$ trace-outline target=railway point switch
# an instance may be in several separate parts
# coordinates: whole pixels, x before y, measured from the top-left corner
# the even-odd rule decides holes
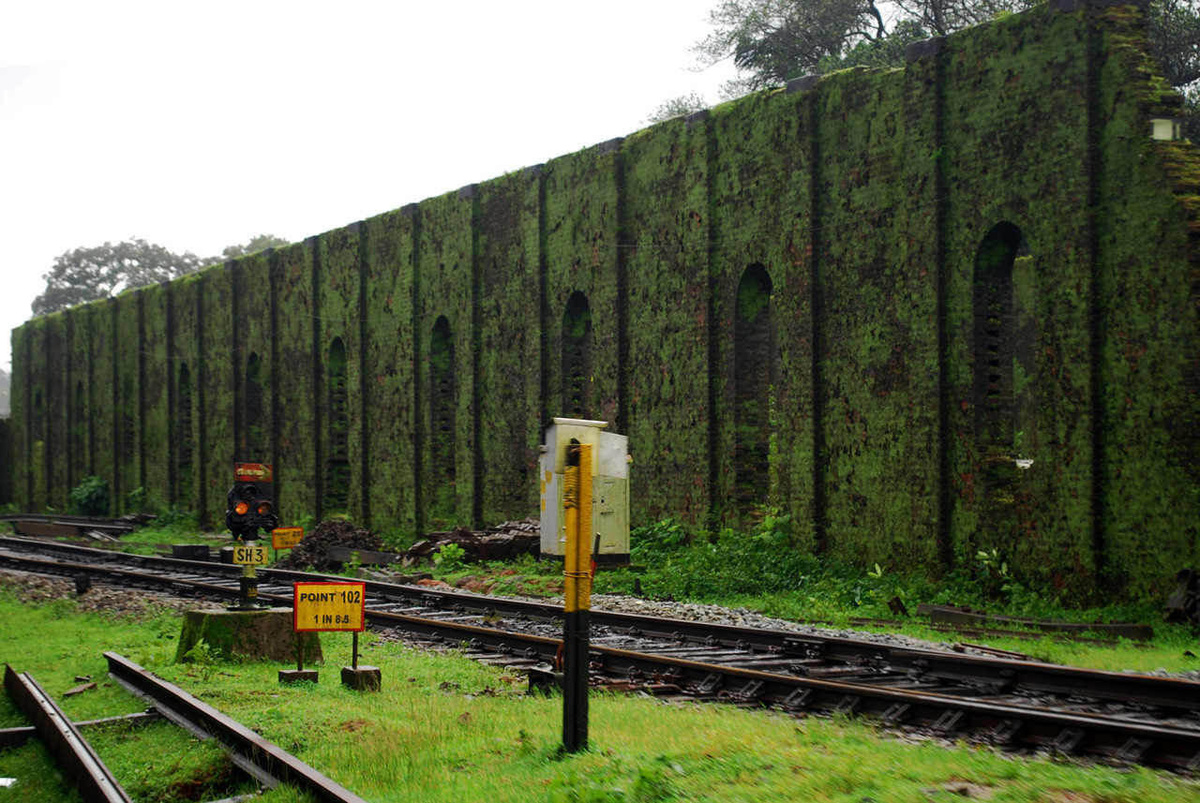
[[[627,436],[606,432],[607,422],[601,421],[555,417],[551,426],[547,429],[539,464],[540,502],[540,552],[543,557],[565,557],[566,537],[562,512],[562,494],[567,448],[572,441],[592,445],[592,532],[600,541],[594,558],[598,564],[619,565],[628,563],[630,551],[629,520],[629,480],[630,462]]]

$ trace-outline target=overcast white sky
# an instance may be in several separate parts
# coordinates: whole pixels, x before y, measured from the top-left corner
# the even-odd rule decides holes
[[[595,3],[538,0],[422,2],[219,0],[196,3],[119,1],[0,0],[0,367],[10,370],[11,330],[26,320],[55,256],[74,248],[137,237],[207,257],[262,232],[296,240],[634,131],[664,99],[695,91],[715,104],[719,84],[734,74],[729,64],[698,73],[689,46],[707,32],[707,13],[717,0],[607,0]]]

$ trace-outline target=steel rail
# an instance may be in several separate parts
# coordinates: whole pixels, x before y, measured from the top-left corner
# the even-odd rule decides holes
[[[86,803],[132,803],[132,800],[93,749],[62,711],[28,673],[17,673],[6,663],[4,685],[15,705],[33,722],[38,735],[64,771],[74,782]]]
[[[1200,712],[1200,682],[1133,673],[1096,670],[1030,661],[879,644],[859,639],[690,621],[594,609],[591,615],[593,625],[644,637],[758,652],[788,658],[827,661],[866,666],[887,666],[928,680],[977,686],[996,694],[1019,689],[1026,692],[1059,695],[1085,694],[1092,699],[1122,702],[1133,700],[1167,711]],[[367,594],[392,599],[408,599],[421,604],[558,621],[562,616],[561,605],[391,584],[366,580]],[[93,556],[104,561],[198,573],[214,573],[234,579],[241,574],[238,566],[155,556],[127,556],[89,547],[51,548],[62,553]],[[264,583],[345,579],[336,575],[267,568],[258,571]],[[32,540],[0,538],[0,544],[35,550],[45,543]],[[200,590],[229,597],[229,590],[218,586],[204,586],[196,581]],[[274,597],[285,605],[291,598]]]
[[[633,687],[648,684],[673,686],[690,695],[778,707],[794,712],[813,710],[877,715],[889,724],[925,727],[944,733],[989,729],[994,740],[1011,745],[1054,748],[1065,753],[1092,753],[1124,760],[1177,768],[1200,769],[1200,731],[1152,725],[1102,715],[1071,713],[913,690],[873,686],[865,683],[837,681],[791,676],[594,645],[590,649],[592,670],[612,680],[627,679]],[[553,663],[561,642],[557,639],[453,622],[368,610],[369,622],[398,626],[405,631],[459,642],[473,648]]]
[[[694,696],[718,697],[737,702],[777,705],[789,710],[813,709],[877,714],[890,723],[915,725],[945,732],[991,727],[999,741],[1033,747],[1048,746],[1067,752],[1085,752],[1171,767],[1200,767],[1200,730],[1154,725],[1118,717],[1070,712],[918,690],[874,686],[868,680],[842,681],[784,675],[681,658],[593,645],[590,653],[596,672],[606,674],[610,683],[622,682],[672,688]],[[553,663],[560,641],[556,638],[511,632],[490,627],[369,609],[366,616],[373,624],[398,629],[430,640],[455,642],[528,663]],[[214,592],[233,598],[238,592],[235,588],[203,584]],[[260,592],[260,598],[287,604],[291,596]],[[978,659],[987,663],[1008,666],[1023,663],[994,659]],[[1089,673],[1068,667],[1048,667],[1059,671]],[[954,659],[964,657],[930,652],[932,656]],[[800,637],[799,649],[807,649],[805,637]],[[1181,680],[1188,690],[1200,685]],[[1086,691],[1077,685],[1069,690],[1077,694]],[[63,564],[47,561],[52,571]],[[181,580],[164,580],[169,584],[185,585]],[[118,574],[138,574],[117,568]],[[1124,678],[1122,673],[1104,673]],[[1147,682],[1164,679],[1146,677]]]
[[[214,738],[222,744],[239,766],[253,768],[252,773],[258,777],[267,777],[292,784],[314,795],[317,799],[331,803],[366,803],[365,800],[238,722],[179,688],[153,675],[132,661],[114,652],[104,652],[110,676],[137,695],[149,699],[165,717],[195,733]]]

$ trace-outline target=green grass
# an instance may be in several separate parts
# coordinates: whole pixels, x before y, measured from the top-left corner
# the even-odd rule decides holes
[[[751,533],[722,532],[715,541],[668,520],[632,532],[632,560],[639,569],[602,569],[594,580],[596,593],[633,594],[636,580],[646,597],[744,608],[777,618],[831,623],[836,626],[880,631],[884,629],[852,625],[853,618],[876,618],[897,622],[885,630],[937,642],[981,641],[998,648],[1020,652],[1040,660],[1115,671],[1200,670],[1200,644],[1188,626],[1163,624],[1160,611],[1149,605],[1118,604],[1079,609],[1028,591],[1017,578],[1009,575],[1000,555],[979,557],[975,565],[935,581],[923,575],[873,567],[868,570],[806,555],[790,547],[786,517],[769,516]],[[1125,621],[1152,624],[1156,636],[1149,644],[1122,640],[1110,646],[1090,644],[1060,636],[1029,632],[1020,636],[971,637],[929,628],[919,616],[896,617],[887,604],[897,597],[914,613],[919,603],[964,604],[990,613],[1080,622]],[[435,577],[456,586],[483,593],[553,596],[562,592],[562,564],[525,558],[512,563],[492,563],[426,567]]]
[[[272,663],[171,664],[179,621],[166,615],[137,620],[76,613],[72,601],[32,607],[0,592],[0,658],[32,673],[74,719],[139,711],[143,705],[104,677],[103,649],[116,649],[246,724],[371,801],[691,801],[947,801],[961,798],[954,790],[966,782],[990,793],[992,801],[1102,803],[1200,800],[1200,782],[1143,769],[1116,769],[1010,756],[967,745],[915,744],[880,734],[868,723],[841,719],[793,719],[780,714],[712,705],[671,705],[645,698],[593,693],[589,753],[560,757],[561,699],[525,695],[521,677],[448,653],[428,654],[366,636],[361,661],[381,667],[385,689],[379,694],[356,694],[340,687],[337,668],[349,662],[349,634],[322,634],[326,659],[319,683],[281,688]],[[124,729],[88,733],[102,756],[138,801],[210,800],[241,790],[220,753],[164,723],[138,730]],[[0,753],[0,775],[18,777],[19,801],[73,801],[38,744]],[[89,674],[101,683],[96,690],[63,700],[76,674]],[[6,698],[0,700],[0,727],[24,723]],[[303,800],[292,790],[278,790],[262,799],[274,803]]]

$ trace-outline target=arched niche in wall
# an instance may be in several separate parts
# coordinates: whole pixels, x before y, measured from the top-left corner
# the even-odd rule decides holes
[[[1036,435],[1036,397],[1033,383],[1036,336],[1031,298],[1025,297],[1033,291],[1032,260],[1020,228],[1006,220],[992,227],[980,242],[974,265],[972,307],[973,324],[972,339],[973,373],[972,397],[974,438],[982,488],[981,540],[1011,551],[1016,535],[1019,472],[1028,467]]]
[[[247,360],[243,400],[243,428],[242,459],[247,461],[268,462],[264,396],[262,381],[262,361],[257,353],[251,353]]]
[[[591,379],[593,371],[593,341],[592,318],[587,298],[582,292],[576,291],[569,297],[563,317],[562,330],[562,373],[561,416],[585,419],[591,418]]]
[[[429,348],[429,390],[431,478],[433,482],[430,512],[431,522],[439,525],[452,523],[455,516],[456,450],[456,408],[457,392],[455,350],[452,328],[446,316],[439,316],[432,329]]]
[[[328,451],[326,455],[322,511],[325,516],[336,513],[348,511],[350,478],[347,356],[343,340],[337,336],[331,343],[326,357],[326,426],[328,434]]]
[[[773,286],[769,273],[762,264],[752,264],[743,273],[738,285],[734,315],[734,419],[735,437],[734,450],[735,496],[740,510],[744,511],[766,503],[770,484],[769,458],[771,429],[771,397],[776,369],[775,348],[771,298]]]
[[[178,393],[176,418],[177,458],[177,486],[175,496],[177,503],[186,508],[191,505],[194,485],[194,467],[195,445],[193,426],[193,384],[188,364],[185,362],[180,364],[177,383]]]
[[[1014,270],[1018,258],[1028,253],[1020,229],[1012,223],[1002,222],[992,228],[983,239],[976,254],[973,289],[973,400],[976,443],[981,454],[1012,458],[1018,445],[1016,366],[1020,342],[1018,335],[1018,316]]]

